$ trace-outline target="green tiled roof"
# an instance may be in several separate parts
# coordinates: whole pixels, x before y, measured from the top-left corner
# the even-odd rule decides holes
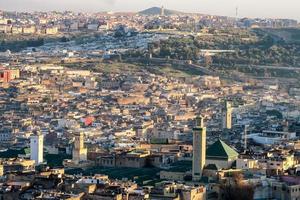
[[[207,149],[206,153],[206,157],[209,158],[217,158],[224,159],[233,158],[238,156],[238,153],[224,142],[222,140],[218,140]]]

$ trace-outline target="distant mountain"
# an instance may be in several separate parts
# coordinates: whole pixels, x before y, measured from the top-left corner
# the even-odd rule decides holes
[[[149,8],[145,10],[139,12],[139,14],[144,15],[160,15],[161,13],[161,8],[159,7],[151,7],[153,8]],[[164,15],[172,15],[183,14],[183,12],[173,10],[165,9],[164,10]]]

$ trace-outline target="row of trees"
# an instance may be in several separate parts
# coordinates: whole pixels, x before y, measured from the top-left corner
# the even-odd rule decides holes
[[[169,57],[174,59],[189,60],[196,60],[199,56],[200,49],[194,44],[195,40],[192,38],[171,38],[168,40],[162,41],[155,43],[150,44],[149,47],[149,52],[150,52],[156,57],[164,57],[162,58]]]
[[[58,42],[68,42],[71,40],[75,40],[77,36],[73,36],[51,37],[44,36],[28,35],[8,35],[0,34],[0,52],[3,52],[9,50],[15,52],[17,52],[29,47],[33,47],[32,48],[41,46],[45,44],[45,43]]]
[[[245,183],[243,175],[240,173],[234,173],[232,178],[228,180],[228,181],[221,184],[221,189],[220,187],[222,194],[221,192],[222,199],[227,200],[253,200],[254,196],[254,186],[250,184]]]
[[[215,56],[214,62],[221,65],[226,66],[234,66],[235,64],[239,64],[262,65],[278,65],[280,64],[286,66],[300,66],[300,46],[294,45],[273,45],[270,47],[265,49],[258,46],[255,48],[251,48],[243,50],[237,50],[235,54],[231,54],[227,55],[221,54]]]
[[[213,57],[213,63],[222,66],[233,66],[242,64],[249,65],[273,65],[294,66],[300,66],[300,44],[288,44],[281,40],[276,40],[268,35],[259,35],[261,34],[251,35],[256,33],[249,33],[246,40],[244,35],[238,34],[222,34],[210,35],[198,37],[170,38],[167,40],[149,44],[149,52],[153,54],[153,56],[160,57],[168,57],[176,59],[189,60],[198,60],[201,56],[200,49],[226,49],[235,50],[235,53],[218,54]]]
[[[44,39],[40,38],[37,39],[21,40],[8,41],[4,40],[3,39],[0,43],[0,51],[4,51],[9,50],[17,52],[25,48],[30,47],[38,47],[44,45]]]

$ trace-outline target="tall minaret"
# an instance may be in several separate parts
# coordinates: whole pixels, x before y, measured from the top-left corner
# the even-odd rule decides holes
[[[88,149],[84,148],[84,134],[82,132],[75,134],[75,139],[73,151],[72,150],[73,156],[73,162],[78,164],[81,161],[86,161],[87,159],[87,150]]]
[[[222,128],[225,129],[231,129],[232,127],[232,109],[231,104],[227,101],[225,101],[224,106],[222,109]]]
[[[193,160],[192,173],[193,181],[198,181],[200,180],[202,176],[202,172],[205,164],[206,154],[206,127],[204,127],[203,118],[200,116],[199,115],[196,119],[196,123],[194,128],[193,129]]]
[[[35,165],[39,165],[39,164],[43,163],[43,146],[44,136],[39,132],[35,132],[30,138],[30,159],[35,161]]]

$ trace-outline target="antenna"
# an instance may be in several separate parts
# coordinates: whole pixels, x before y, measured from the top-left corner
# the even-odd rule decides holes
[[[235,27],[238,27],[238,9],[239,9],[237,5],[235,11],[236,12],[235,15]]]
[[[165,10],[163,5],[161,8],[161,16],[164,16],[165,14]]]
[[[244,152],[246,152],[247,146],[247,133],[248,125],[245,125],[244,130]]]

